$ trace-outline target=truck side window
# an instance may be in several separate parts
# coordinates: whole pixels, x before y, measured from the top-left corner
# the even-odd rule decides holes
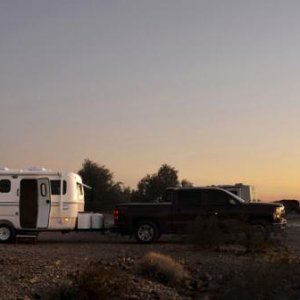
[[[187,190],[189,189],[185,190],[179,191],[178,195],[178,199],[180,207],[199,207],[204,206],[204,202],[202,194],[203,194],[201,190]]]
[[[173,191],[171,190],[167,190],[166,192],[164,201],[167,202],[172,202],[173,196]]]
[[[11,189],[11,184],[10,180],[4,179],[2,180],[0,180],[0,193],[9,193]]]
[[[227,206],[229,205],[230,195],[229,195],[224,192],[220,190],[212,190],[208,191],[208,205],[211,206]]]

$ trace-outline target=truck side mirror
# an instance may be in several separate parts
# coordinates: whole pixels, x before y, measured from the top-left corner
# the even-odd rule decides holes
[[[234,199],[230,199],[229,202],[230,205],[236,205],[236,201]]]

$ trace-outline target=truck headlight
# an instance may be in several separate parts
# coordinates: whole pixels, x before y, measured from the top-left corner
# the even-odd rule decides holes
[[[275,210],[274,214],[273,215],[274,220],[277,221],[275,220],[280,220],[282,217],[284,213],[284,207],[277,207]]]

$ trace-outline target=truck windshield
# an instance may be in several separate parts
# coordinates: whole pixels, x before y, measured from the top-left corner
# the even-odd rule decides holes
[[[226,190],[223,190],[228,194],[239,203],[245,203],[245,201],[243,199],[236,195]]]

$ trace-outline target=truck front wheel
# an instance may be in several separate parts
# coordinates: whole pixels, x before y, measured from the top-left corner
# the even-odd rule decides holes
[[[160,235],[158,227],[154,222],[150,221],[141,221],[135,226],[135,230],[134,232],[136,240],[141,243],[151,243],[156,242]]]
[[[252,239],[262,241],[266,241],[269,239],[270,235],[270,230],[268,226],[266,224],[262,223],[255,223],[251,225],[251,233],[250,235]]]

